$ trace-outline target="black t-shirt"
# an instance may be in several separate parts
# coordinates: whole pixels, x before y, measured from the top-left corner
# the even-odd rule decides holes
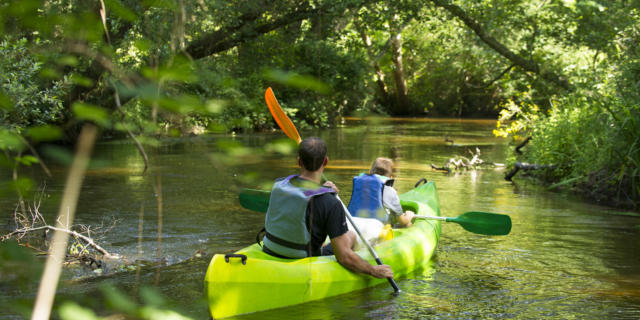
[[[312,198],[307,206],[306,221],[312,221],[311,243],[312,253],[313,256],[321,256],[321,247],[327,236],[331,239],[342,235],[348,231],[345,213],[343,206],[334,194],[326,193]],[[312,215],[313,219],[309,219]]]

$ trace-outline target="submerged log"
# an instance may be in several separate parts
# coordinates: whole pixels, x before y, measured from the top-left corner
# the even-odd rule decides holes
[[[511,181],[512,177],[521,169],[526,171],[530,170],[551,169],[558,167],[555,165],[543,165],[524,163],[520,162],[516,162],[513,169],[505,176],[505,180],[510,181]]]

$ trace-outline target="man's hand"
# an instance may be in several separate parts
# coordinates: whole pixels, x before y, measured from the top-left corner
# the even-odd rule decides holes
[[[392,269],[387,265],[372,265],[368,262],[364,260],[354,252],[351,248],[354,239],[352,239],[354,232],[350,231],[342,235],[331,239],[331,243],[335,253],[336,258],[340,264],[352,271],[365,273],[377,278],[386,278],[393,277]]]
[[[336,192],[339,192],[339,190],[335,184],[331,181],[327,181],[322,185],[325,187],[331,188],[332,189]]]
[[[402,225],[408,227],[412,225],[412,221],[415,217],[415,213],[411,211],[407,210],[403,215],[398,216],[398,222]]]
[[[371,273],[372,276],[378,278],[389,278],[393,277],[393,272],[390,266],[386,265],[382,264],[384,265],[379,265],[373,266]]]

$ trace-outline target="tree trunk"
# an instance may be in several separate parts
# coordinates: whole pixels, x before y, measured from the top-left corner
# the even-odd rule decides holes
[[[383,104],[387,104],[389,100],[388,91],[386,85],[384,81],[384,74],[382,71],[377,58],[373,51],[371,44],[371,39],[366,33],[363,27],[355,19],[355,25],[360,34],[360,36],[366,49],[370,62],[375,72],[374,78],[377,85],[377,89],[378,93],[381,98]]]
[[[393,29],[394,35],[391,42],[392,46],[394,70],[393,73],[396,86],[396,103],[393,111],[397,114],[402,114],[404,115],[409,114],[410,109],[406,82],[404,78],[404,74],[402,58],[402,42],[401,33],[402,29],[398,30]],[[393,25],[397,24],[397,16],[394,16],[392,23]]]

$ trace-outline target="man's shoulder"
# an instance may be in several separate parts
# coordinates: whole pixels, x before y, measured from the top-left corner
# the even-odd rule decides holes
[[[332,193],[328,192],[329,193],[324,193],[316,196],[314,197],[315,201],[321,202],[326,205],[328,206],[337,204],[339,201],[336,196]]]
[[[327,213],[336,213],[343,211],[343,206],[336,196],[332,193],[325,193],[314,197],[314,201],[318,208],[319,209]]]

